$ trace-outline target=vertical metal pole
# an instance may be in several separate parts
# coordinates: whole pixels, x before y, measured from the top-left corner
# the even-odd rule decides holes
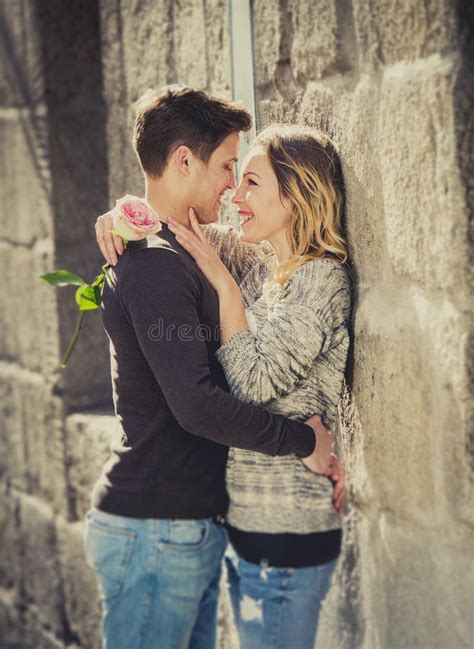
[[[250,0],[230,0],[231,54],[231,66],[233,99],[242,103],[247,110],[253,115],[253,128],[241,138],[241,160],[246,155],[251,141],[256,137],[256,116],[254,74],[254,59],[252,25]]]

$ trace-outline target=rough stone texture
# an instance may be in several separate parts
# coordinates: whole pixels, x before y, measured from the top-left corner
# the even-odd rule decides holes
[[[0,10],[0,46],[2,55],[0,57],[0,107],[22,107],[26,105],[36,105],[44,98],[43,60],[38,55],[40,48],[40,37],[37,29],[35,4],[27,0],[19,0],[12,2],[6,1],[1,3]]]
[[[305,123],[331,134],[340,152],[346,180],[348,234],[354,281],[354,341],[341,413],[340,448],[351,479],[342,555],[321,618],[317,647],[337,649],[465,649],[474,643],[471,600],[474,587],[472,547],[472,475],[474,450],[472,285],[474,184],[474,48],[472,3],[432,0],[256,0],[252,3],[258,128],[274,121]],[[94,218],[125,192],[142,194],[144,184],[131,146],[132,104],[147,87],[178,82],[198,85],[224,97],[231,96],[228,0],[85,0],[81,3],[10,1],[0,2],[0,266],[4,287],[0,299],[0,627],[3,649],[95,649],[99,647],[97,587],[82,554],[82,518],[89,505],[89,493],[118,428],[110,413],[109,350],[96,313],[90,315],[69,369],[57,368],[73,329],[76,312],[67,288],[59,293],[37,281],[38,274],[61,265],[91,278],[101,262],[93,244]],[[232,649],[237,645],[225,596],[220,609],[219,648]]]
[[[105,112],[102,97],[102,68],[100,58],[99,16],[97,2],[90,0],[80,4],[70,3],[65,7],[61,0],[38,4],[38,28],[41,39],[41,55],[44,62],[45,97],[48,113],[49,164],[51,171],[51,202],[54,218],[55,265],[60,268],[67,267],[89,280],[99,273],[101,265],[100,257],[94,245],[94,222],[97,214],[107,207],[107,150],[105,136]],[[110,402],[110,378],[107,343],[96,312],[87,316],[87,322],[75,353],[75,371],[68,370],[62,374],[61,387],[66,408],[70,410],[101,405]],[[65,351],[75,325],[78,311],[66,290],[58,294],[58,309],[61,350]]]
[[[93,414],[95,415],[76,414],[69,417],[66,424],[66,460],[68,467],[68,483],[71,508],[74,513],[74,518],[82,518],[90,507],[90,496],[91,490],[101,471],[103,465],[110,455],[110,448],[112,440],[120,441],[121,432],[115,417],[108,415]]]
[[[459,171],[455,171],[457,159],[457,143],[454,134],[453,90],[459,65],[458,58],[442,58],[438,54],[410,65],[401,63],[390,67],[383,76],[380,100],[380,155],[388,251],[397,273],[409,275],[412,280],[430,289],[437,288],[459,290],[466,279],[464,272],[467,259],[467,224],[462,186]]]
[[[52,269],[54,264],[51,243],[44,238],[32,247],[0,240],[0,267],[5,285],[11,287],[15,286],[17,290],[3,291],[0,299],[2,332],[0,336],[0,350],[3,358],[18,363],[23,367],[45,378],[54,373],[57,368],[59,360],[58,335],[58,322],[50,317],[57,311],[57,294],[39,279],[40,275]]]
[[[71,5],[20,0],[0,3],[0,205],[0,268],[3,288],[0,299],[0,535],[0,634],[2,649],[55,649],[75,646],[75,637],[70,631],[64,601],[69,602],[73,580],[79,582],[78,576],[60,572],[55,516],[60,512],[65,521],[72,516],[73,492],[68,482],[65,447],[65,416],[68,409],[110,403],[110,375],[107,344],[96,313],[92,316],[76,351],[74,368],[61,373],[59,362],[72,332],[76,315],[71,291],[57,292],[39,280],[40,274],[62,266],[91,277],[99,266],[99,257],[93,245],[93,223],[98,212],[107,206],[107,168],[101,74],[98,13],[95,1]],[[72,622],[77,619],[68,607]]]
[[[304,85],[291,48],[292,94],[285,94],[278,85],[277,65],[272,71],[273,79],[259,79],[259,128],[273,121],[305,123],[330,133],[341,153],[347,189],[347,224],[355,284],[354,344],[350,372],[352,395],[345,405],[343,434],[345,459],[350,468],[351,498],[341,562],[322,616],[317,646],[334,648],[469,647],[474,637],[468,603],[474,584],[469,536],[473,521],[469,445],[472,441],[472,324],[469,213],[472,208],[472,141],[472,79],[462,40],[451,37],[456,21],[452,7],[438,3],[354,3],[352,8],[358,45],[353,52],[354,64],[343,67],[348,61],[340,50],[334,67],[325,69],[320,79],[316,65]],[[259,58],[269,69],[269,39],[256,50],[257,70]],[[351,34],[350,16],[341,29]],[[296,42],[290,26],[288,39]]]
[[[5,109],[1,114],[0,125],[0,139],[9,156],[2,156],[0,163],[0,174],[2,181],[0,188],[0,198],[3,205],[10,204],[12,195],[16,197],[14,219],[11,209],[2,209],[0,216],[0,229],[3,239],[30,247],[37,241],[51,237],[53,233],[50,200],[50,188],[51,180],[48,168],[42,162],[48,155],[46,110],[44,106],[36,110],[32,120],[26,110]],[[28,187],[28,192],[23,191],[26,183]]]
[[[279,5],[278,0],[257,0],[254,2],[253,25],[255,42],[260,43],[260,55],[255,62],[255,81],[258,86],[264,87],[271,82],[276,73],[280,50],[281,32]]]
[[[1,370],[0,381],[0,410],[2,414],[0,428],[0,443],[3,451],[1,469],[2,476],[8,485],[29,493],[42,496],[58,510],[68,511],[63,432],[63,413],[61,400],[51,394],[51,386],[41,377],[34,373],[19,369],[12,364],[0,363]]]
[[[99,649],[101,645],[99,629],[100,625],[101,609],[98,590],[94,573],[85,561],[83,541],[83,525],[82,521],[71,524],[67,524],[64,520],[60,519],[57,524],[58,553],[64,598],[63,603],[68,622],[70,635],[76,639],[82,646],[88,649]]]
[[[444,53],[453,49],[458,37],[458,29],[457,4],[447,0],[405,0],[401,3],[390,0],[354,0],[353,5],[358,45],[358,53],[362,65],[380,65],[389,64],[402,60],[420,59],[435,53]]]
[[[319,78],[331,72],[338,60],[339,52],[337,40],[337,23],[336,4],[334,0],[318,0],[312,3],[300,2],[296,0],[290,0],[288,9],[291,13],[293,38],[290,55],[291,66],[298,81],[304,83],[310,79]]]
[[[0,555],[0,588],[5,596],[5,602],[9,602],[9,609],[18,601],[21,589],[22,573],[22,564],[23,558],[22,554],[19,518],[19,502],[17,497],[8,489],[2,483],[0,494],[0,537],[2,540],[2,549]]]
[[[107,109],[107,137],[110,196],[117,198],[127,192],[143,195],[143,180],[139,165],[131,146],[134,115],[133,104],[147,88],[173,83],[181,83],[205,88],[210,92],[226,97],[230,96],[230,77],[228,7],[224,0],[182,0],[178,2],[143,0],[132,2],[121,0],[117,3],[102,0],[100,4],[104,99]]]
[[[22,495],[19,502],[19,521],[23,556],[22,577],[22,585],[26,601],[32,603],[35,607],[35,618],[44,628],[52,630],[55,635],[62,635],[64,631],[63,600],[59,570],[54,516],[52,510],[45,504],[33,498]]]

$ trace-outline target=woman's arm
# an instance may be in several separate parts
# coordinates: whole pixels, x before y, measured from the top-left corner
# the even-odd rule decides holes
[[[262,405],[273,399],[289,393],[297,383],[308,376],[309,371],[336,327],[345,326],[345,320],[349,317],[350,297],[347,277],[342,269],[324,260],[306,264],[298,269],[282,289],[276,288],[275,302],[268,312],[265,322],[253,333],[245,328],[227,338],[216,354],[224,369],[226,377],[233,394],[246,401]]]
[[[349,317],[350,297],[348,279],[344,270],[338,263],[328,259],[308,262],[296,270],[282,289],[275,288],[278,293],[265,321],[255,334],[249,331],[240,289],[203,235],[196,220],[193,216],[191,220],[192,231],[173,221],[169,225],[175,233],[177,241],[192,255],[219,295],[222,333],[222,345],[216,354],[223,367],[230,387],[235,395],[246,401],[262,405],[274,398],[289,392],[297,382],[306,377],[315,360],[322,350],[327,337],[331,335],[334,323],[344,324],[344,319]]]
[[[216,224],[209,224],[200,227],[206,239],[216,252],[238,285],[240,284],[248,272],[255,269],[258,264],[266,262],[266,260],[273,258],[274,254],[272,247],[268,242],[263,242],[256,244],[243,242],[237,230],[232,225]]]
[[[190,210],[190,219],[192,227],[192,231],[170,218],[169,227],[175,233],[176,239],[194,258],[197,263],[215,289],[219,296],[220,318],[220,326],[221,344],[237,333],[247,330],[248,326],[245,314],[245,309],[241,293],[236,280],[231,272],[226,266],[222,257],[218,256],[219,249],[216,249],[202,231],[192,210]],[[225,252],[225,256],[229,262],[230,257]],[[220,246],[221,253],[225,247]]]
[[[273,250],[267,242],[256,244],[242,242],[238,231],[230,225],[220,224],[209,224],[200,227],[207,240],[216,252],[236,282],[239,285],[248,272],[267,259],[273,257]],[[97,243],[105,259],[113,266],[117,263],[118,256],[123,254],[124,248],[124,243],[121,237],[112,235],[112,219],[110,211],[97,218],[95,228]]]

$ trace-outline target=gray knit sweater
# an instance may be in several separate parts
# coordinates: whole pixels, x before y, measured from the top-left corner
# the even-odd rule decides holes
[[[216,352],[234,396],[302,422],[315,413],[321,414],[326,424],[333,429],[342,388],[349,342],[348,329],[351,295],[349,278],[343,265],[333,258],[310,261],[297,269],[290,277],[284,287],[273,285],[270,291],[263,292],[264,281],[275,268],[277,260],[269,243],[247,244],[241,242],[238,232],[230,226],[214,225],[203,226],[203,231],[239,285],[244,302],[249,329],[230,337]],[[332,484],[327,477],[313,475],[295,456],[273,457],[232,447],[229,456],[226,481],[230,499],[228,518],[230,524],[243,531],[309,533],[341,527],[341,519],[332,506]]]

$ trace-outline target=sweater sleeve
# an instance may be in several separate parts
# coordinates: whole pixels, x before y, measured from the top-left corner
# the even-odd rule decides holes
[[[207,347],[202,335],[202,324],[199,318],[200,287],[198,281],[185,266],[175,251],[146,249],[135,254],[131,265],[122,279],[120,296],[123,306],[133,327],[139,344],[172,412],[180,426],[191,433],[228,445],[256,451],[271,455],[285,455],[294,454],[304,457],[313,452],[315,440],[313,431],[309,426],[266,411],[240,401],[214,384],[210,372]]]
[[[208,241],[215,250],[226,267],[232,275],[237,284],[240,284],[249,271],[253,270],[257,265],[274,255],[273,249],[269,243],[264,241],[257,244],[249,243],[242,241],[238,232],[233,226],[222,224],[210,224],[202,227],[202,230]]]
[[[315,360],[322,351],[335,326],[344,326],[349,313],[350,296],[346,272],[331,261],[322,260],[307,263],[296,270],[283,288],[275,288],[274,302],[269,310],[265,321],[254,334],[249,330],[241,331],[230,338],[218,349],[217,356],[222,365],[233,394],[250,403],[261,405],[286,394],[300,381],[306,377]]]

